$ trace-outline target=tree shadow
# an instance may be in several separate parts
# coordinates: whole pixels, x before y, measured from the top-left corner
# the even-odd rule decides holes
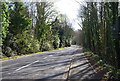
[[[67,79],[68,80],[73,78],[77,76],[78,76],[77,79],[77,81],[81,78],[82,78],[82,76],[87,74],[88,72],[92,70],[90,67],[91,66],[86,66],[86,67],[79,71],[75,74],[73,74],[71,75],[66,77],[66,79],[61,79],[63,78],[59,79],[55,79],[56,77],[68,75],[69,74],[69,70],[76,70],[74,69],[78,68],[82,68],[84,66],[89,64],[89,62],[85,61],[87,62],[84,62],[73,67],[70,67],[68,71],[67,69],[67,71],[62,71],[58,70],[57,73],[51,74],[47,73],[50,75],[46,76],[45,76],[41,78],[40,76],[40,79],[25,79],[21,80],[23,79],[19,80],[20,79],[14,80],[15,79],[10,80],[6,79],[8,80],[3,79],[2,81],[48,81],[46,80],[51,81],[58,80],[56,81],[60,80],[62,81]],[[72,59],[62,60],[62,61],[60,60],[52,62],[46,63],[41,62],[37,62],[30,66],[35,68],[39,67],[43,67],[43,69],[44,70],[37,69],[33,71],[27,72],[29,74],[20,73],[21,76],[31,76],[37,73],[40,73],[41,71],[48,70],[45,68],[44,67],[48,67],[49,70],[50,67],[51,69],[52,67],[51,72],[53,71],[54,73],[54,68],[56,68],[56,66],[59,67],[69,66],[72,61],[73,63],[79,61],[79,62],[83,60],[85,60],[84,54],[83,56],[82,54],[78,56],[71,60]],[[76,50],[71,53],[67,52],[66,54],[58,55],[59,56],[64,56],[71,55],[75,54],[74,55],[82,53],[82,50]],[[9,75],[12,76],[14,75]]]
[[[61,75],[67,74],[69,71],[65,71],[65,72],[59,73],[54,75],[56,75],[48,76],[48,77],[42,78],[44,80],[45,79],[46,80],[46,79],[52,79]],[[85,62],[86,63],[81,64],[71,68],[70,68],[70,70],[77,68],[78,67],[88,64],[88,62]],[[83,71],[86,70],[86,68],[85,69],[83,69]],[[79,71],[79,72],[82,72],[82,71]],[[88,68],[88,67],[87,68]]]

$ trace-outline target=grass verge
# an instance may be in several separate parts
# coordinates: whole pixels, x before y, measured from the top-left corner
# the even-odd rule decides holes
[[[101,72],[104,74],[102,76],[100,81],[115,81],[119,79],[120,77],[120,69],[116,69],[116,68],[112,66],[107,64],[106,62],[105,64],[105,61],[101,59],[98,55],[95,54],[90,51],[84,51],[84,55],[86,56],[88,60],[91,64],[94,69],[97,73]],[[103,73],[103,72],[104,72],[105,73]]]
[[[63,47],[61,48],[54,49],[47,51],[39,52],[33,53],[23,54],[15,56],[10,57],[6,57],[0,58],[0,61],[8,60],[13,59],[19,58],[25,56],[27,56],[35,54],[47,52],[55,50],[58,50],[63,49],[68,47]]]

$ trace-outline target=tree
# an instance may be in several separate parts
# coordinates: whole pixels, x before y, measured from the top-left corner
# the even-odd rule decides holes
[[[23,32],[27,29],[28,29],[29,26],[31,22],[31,19],[28,18],[27,13],[27,9],[22,2],[16,2],[12,3],[12,2],[8,5],[7,10],[9,10],[5,13],[7,14],[11,14],[6,16],[7,17],[9,17],[9,22],[7,26],[8,26],[7,29],[9,30],[6,30],[10,32],[6,34],[6,37],[3,43],[3,47],[1,48],[4,50],[2,50],[5,55],[9,57],[9,56],[16,55],[18,53],[19,55],[20,51],[18,50],[21,50],[19,46],[17,41],[22,38],[19,37],[20,33],[22,35]],[[3,9],[5,9],[4,7]],[[4,24],[5,26],[5,23]]]
[[[64,19],[66,19],[66,17],[60,17],[58,13],[54,10],[53,5],[53,3],[48,1],[46,2],[37,2],[26,4],[28,3],[16,2],[11,2],[13,1],[9,2],[9,6],[6,2],[2,7],[3,7],[3,11],[2,15],[3,20],[2,33],[1,33],[3,40],[2,50],[3,54],[4,55],[8,57],[29,53],[32,53],[40,51],[44,51],[61,47],[70,46],[72,37],[73,36],[69,33],[73,32],[73,31],[70,24],[68,24],[68,21]],[[31,19],[29,18],[33,18],[31,23]]]
[[[2,44],[4,41],[6,37],[9,32],[8,30],[9,22],[9,18],[8,7],[8,3],[6,2],[0,2],[0,24],[1,22],[0,27],[1,29],[0,30],[3,30],[1,31],[0,32],[0,54],[2,58],[2,50],[1,47],[2,49]]]
[[[37,19],[35,30],[35,35],[36,39],[38,39],[40,43],[41,47],[40,45],[40,50],[42,50],[44,43],[49,42],[50,39],[49,39],[52,35],[51,28],[52,24],[51,24],[54,19],[55,21],[54,16],[55,18],[55,12],[53,8],[53,3],[49,2],[38,2],[36,3],[37,11],[37,15],[36,19],[37,17],[36,21]],[[52,18],[52,22],[51,20]]]
[[[22,2],[14,2],[14,3],[10,5],[12,5],[9,12],[10,12],[10,25],[9,29],[10,33],[13,33],[11,34],[16,35],[21,33],[27,29],[31,23],[31,19],[29,19],[25,13],[26,13],[26,8]]]
[[[94,2],[86,2],[87,6],[84,6],[83,8],[82,17],[84,18],[82,23],[83,39],[84,39],[83,46],[88,49],[92,51],[95,54],[99,55],[102,60],[104,60],[105,63],[109,65],[110,65],[115,68],[115,69],[114,78],[116,75],[115,73],[117,73],[117,69],[119,69],[120,65],[119,60],[120,62],[119,58],[120,60],[119,50],[118,52],[120,42],[119,41],[119,35],[118,37],[119,27],[118,29],[119,25],[118,10],[118,2],[102,2],[98,3]],[[116,30],[116,35],[115,33]],[[118,22],[117,20],[118,18]],[[117,36],[117,40],[116,38]]]

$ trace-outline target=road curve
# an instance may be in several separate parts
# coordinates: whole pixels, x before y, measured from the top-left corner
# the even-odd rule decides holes
[[[29,79],[29,81],[32,80],[45,80],[60,79],[64,80],[69,79],[79,79],[81,81],[86,78],[89,78],[95,74],[95,73],[89,62],[86,59],[82,51],[82,47],[74,45],[73,45],[70,47],[58,50],[55,50],[47,52],[40,53],[27,56],[22,57],[15,59],[8,60],[0,62],[2,63],[2,71],[0,72],[2,75],[2,81],[15,81],[20,79],[24,79],[24,81]]]

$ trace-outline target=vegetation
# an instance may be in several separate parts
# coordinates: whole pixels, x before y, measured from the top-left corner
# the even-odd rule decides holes
[[[120,19],[118,15],[118,2],[88,2],[87,1],[86,6],[81,7],[83,8],[82,11],[79,11],[83,14],[80,14],[80,16],[82,19],[82,28],[83,40],[83,47],[93,52],[94,54],[99,56],[104,62],[104,63],[109,65],[113,67],[114,69],[114,74],[112,76],[115,78],[113,79],[117,79],[118,77],[117,73],[120,68],[120,57],[119,53],[120,45],[120,36],[119,38],[120,32],[120,26],[119,28],[120,23]]]
[[[79,18],[81,18],[82,24],[82,30],[78,30],[75,33],[71,27],[71,24],[67,21],[67,17],[66,16],[62,14],[58,14],[56,10],[55,11],[53,3],[48,1],[44,2],[30,2],[26,3],[20,2],[14,2],[10,1],[12,2],[0,2],[0,53],[1,57],[0,58],[6,57],[17,56],[21,56],[25,54],[33,53],[37,52],[46,51],[59,48],[71,46],[71,42],[73,44],[81,45],[86,49],[92,52],[88,56],[94,57],[98,64],[102,64],[103,66],[101,67],[105,67],[109,69],[110,74],[114,80],[115,79],[120,78],[120,51],[119,53],[120,45],[120,17],[117,15],[120,15],[118,10],[119,4],[119,2],[87,2],[86,5],[82,6],[82,8],[80,11]],[[73,37],[73,42],[72,40]]]
[[[0,33],[0,35],[2,38],[0,41],[1,41],[0,48],[2,48],[1,53],[1,58],[5,57],[9,57],[14,56],[37,52],[60,48],[62,47],[66,47],[71,45],[72,36],[71,32],[73,32],[73,29],[72,29],[70,24],[67,21],[65,15],[63,18],[63,15],[57,13],[54,8],[52,2],[34,2],[28,3],[18,2],[14,2],[10,1],[12,2],[0,2],[1,8],[0,8],[2,12],[0,17],[2,18],[1,22],[2,22],[1,26],[2,30]]]

